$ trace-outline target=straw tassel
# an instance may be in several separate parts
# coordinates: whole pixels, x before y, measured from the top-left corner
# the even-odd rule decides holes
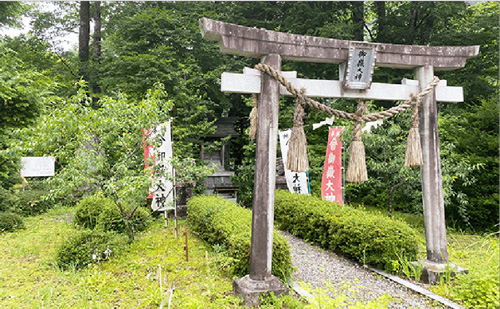
[[[365,157],[365,149],[364,145],[362,141],[362,127],[363,121],[362,117],[365,112],[367,107],[361,99],[358,103],[358,107],[356,113],[355,113],[358,118],[354,127],[353,132],[353,138],[350,146],[349,153],[349,162],[346,174],[346,181],[351,182],[360,182],[368,180],[366,164]]]
[[[411,127],[409,131],[405,156],[405,167],[409,168],[413,168],[418,167],[423,165],[422,153],[420,140],[419,127],[419,106],[420,102],[415,100],[417,99],[412,95],[412,106]]]
[[[255,138],[257,129],[258,115],[258,96],[255,94],[253,94],[252,97],[253,108],[252,109],[249,116],[250,124],[249,138],[253,141]]]
[[[291,132],[291,136],[289,142],[289,149],[287,157],[287,169],[296,172],[306,172],[308,169],[307,142],[303,126],[303,118],[305,114],[304,110],[304,106],[303,95],[306,89],[302,89],[296,100],[296,105],[294,113],[294,125]]]

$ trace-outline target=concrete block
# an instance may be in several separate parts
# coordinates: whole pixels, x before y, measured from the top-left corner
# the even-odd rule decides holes
[[[233,288],[235,295],[243,299],[243,305],[250,307],[254,307],[260,305],[259,297],[266,292],[269,293],[273,292],[275,296],[278,297],[289,294],[289,290],[287,286],[283,283],[276,277],[272,276],[266,280],[255,280],[251,279],[249,275],[247,275],[241,278],[237,278],[233,280]]]
[[[448,274],[452,277],[462,273],[468,274],[469,273],[468,269],[458,266],[455,264],[450,262],[446,263],[439,263],[431,261],[425,259],[419,262],[411,262],[411,263],[415,269],[422,267],[422,273],[420,279],[421,282],[432,284],[439,282],[440,278],[445,276]]]

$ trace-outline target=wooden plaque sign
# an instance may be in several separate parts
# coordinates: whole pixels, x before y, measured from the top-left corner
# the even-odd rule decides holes
[[[376,55],[376,45],[358,42],[350,42],[348,61],[344,82],[344,88],[360,90],[365,90],[370,88],[375,65]]]

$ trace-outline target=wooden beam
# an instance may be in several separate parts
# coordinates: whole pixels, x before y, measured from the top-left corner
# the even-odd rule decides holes
[[[342,40],[293,34],[279,32],[237,25],[213,20],[202,17],[199,21],[202,36],[208,39],[218,41],[220,48],[223,53],[259,58],[267,54],[279,54],[284,59],[304,62],[341,63],[347,61],[350,43],[355,41]],[[430,64],[437,70],[450,70],[464,67],[467,59],[478,55],[479,46],[432,46],[406,45],[382,43],[368,43],[374,45],[377,51],[376,66],[383,67],[412,69]]]
[[[307,96],[311,97],[344,98],[375,100],[408,100],[410,93],[417,94],[420,92],[419,81],[404,79],[401,84],[372,83],[371,88],[364,91],[342,89],[342,81],[330,80],[326,80],[304,79],[296,78],[296,71],[291,72],[282,72],[285,78],[297,89],[305,88]],[[261,72],[255,69],[245,68],[243,74],[230,73],[224,72],[221,77],[221,91],[235,93],[256,94],[261,93]],[[440,102],[463,102],[464,99],[462,87],[449,87],[444,79],[436,86],[436,100]],[[280,86],[280,94],[287,96],[292,95],[282,86]]]

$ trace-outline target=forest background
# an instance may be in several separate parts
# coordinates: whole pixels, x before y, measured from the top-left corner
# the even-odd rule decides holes
[[[231,161],[226,168],[236,171],[235,181],[240,187],[239,197],[245,206],[251,207],[255,145],[248,137],[251,98],[238,94],[225,94],[220,91],[221,72],[241,72],[244,67],[253,67],[260,60],[222,54],[216,43],[202,38],[197,20],[202,17],[248,26],[284,32],[340,39],[400,44],[441,46],[480,45],[479,55],[467,61],[465,68],[452,71],[439,71],[435,74],[450,85],[464,87],[465,101],[458,103],[439,103],[439,125],[446,215],[449,225],[474,231],[493,230],[499,223],[499,183],[499,93],[499,11],[498,2],[442,2],[438,1],[408,2],[397,1],[309,2],[118,2],[57,2],[54,11],[40,12],[36,3],[0,2],[0,27],[20,26],[20,17],[31,16],[32,31],[19,37],[0,36],[0,173],[1,197],[5,199],[20,180],[18,172],[21,156],[56,155],[58,172],[71,161],[69,149],[63,155],[55,150],[71,142],[59,137],[51,124],[72,120],[78,129],[78,119],[64,116],[70,102],[86,113],[109,107],[110,98],[148,104],[146,97],[157,94],[156,99],[172,103],[174,153],[181,158],[199,158],[201,139],[215,132],[215,120],[225,116],[239,117],[234,129],[240,134],[231,140]],[[409,115],[402,114],[363,135],[370,181],[359,184],[346,184],[346,202],[418,213],[422,212],[420,176],[418,169],[412,170],[403,168],[405,143],[409,125]],[[328,131],[326,126],[312,131],[312,124],[324,120],[325,115],[306,108],[305,128],[308,144],[312,193],[319,194]],[[296,70],[300,77],[315,79],[338,79],[338,65],[283,61],[282,70]],[[411,70],[375,68],[374,82],[398,83],[404,78],[413,78]],[[279,130],[292,128],[293,99],[281,98]],[[65,51],[56,48],[56,41],[62,34],[79,32],[79,48]],[[357,108],[354,100],[322,100],[327,105],[352,112]],[[102,123],[118,121],[125,105],[115,104]],[[369,101],[370,112],[388,108],[399,102]],[[333,125],[351,128],[349,123],[336,119]],[[349,146],[349,134],[344,134],[345,147]],[[133,153],[137,163],[141,160],[140,154]],[[70,127],[60,126],[60,135]]]

